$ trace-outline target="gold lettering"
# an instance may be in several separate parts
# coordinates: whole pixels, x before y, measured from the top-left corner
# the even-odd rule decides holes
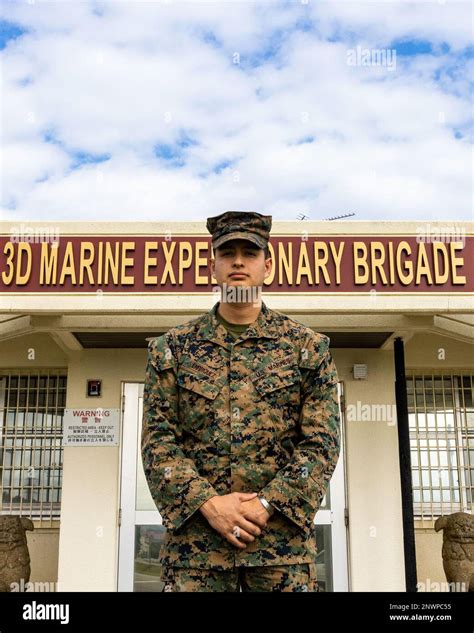
[[[126,268],[132,266],[134,261],[132,257],[127,257],[127,251],[135,251],[135,242],[122,242],[121,247],[122,245],[121,272],[121,284],[126,285],[134,285],[134,275],[128,276],[126,274]]]
[[[188,269],[191,267],[192,259],[192,249],[191,245],[189,241],[183,241],[179,243],[179,266],[178,281],[179,285],[183,285],[183,277],[184,269]],[[184,252],[188,253],[185,259],[184,257]]]
[[[466,277],[463,275],[458,275],[456,269],[459,266],[464,266],[464,258],[455,256],[455,251],[463,248],[463,242],[450,242],[451,265],[452,277],[452,283],[457,285],[466,284]]]
[[[4,254],[7,255],[6,265],[8,266],[9,272],[7,275],[4,270],[2,272],[2,280],[5,285],[10,285],[13,279],[14,275],[14,264],[13,266],[14,247],[11,242],[7,242],[4,247]]]
[[[397,271],[400,282],[404,285],[409,285],[413,280],[413,265],[411,261],[403,262],[403,268],[409,272],[406,276],[402,270],[402,266],[401,257],[402,251],[406,252],[409,255],[411,255],[411,248],[408,242],[402,241],[398,244],[396,253]]]
[[[293,285],[293,246],[292,242],[288,242],[288,253],[285,252],[284,244],[281,242],[279,242],[278,275],[278,284],[281,285],[283,284],[283,267],[285,271],[285,275],[289,285]]]
[[[67,242],[67,244],[63,261],[59,283],[59,285],[63,285],[65,280],[66,275],[71,277],[71,282],[74,286],[76,283],[76,275],[74,261],[73,249],[73,245],[71,242]]]
[[[103,264],[103,243],[104,242],[100,241],[98,247],[99,245],[98,256],[98,276],[97,283],[99,286],[102,284]]]
[[[433,254],[434,276],[435,284],[443,284],[447,282],[449,276],[449,272],[448,253],[445,244],[440,242],[433,242]],[[439,262],[439,253],[443,254],[442,255],[442,259],[444,264],[444,271],[441,275],[440,269]]]
[[[389,273],[390,283],[392,286],[395,282],[394,260],[393,242],[391,240],[388,244],[389,250]]]
[[[104,283],[106,286],[109,282],[109,270],[112,274],[112,276],[114,285],[118,285],[119,281],[119,242],[117,241],[114,246],[115,246],[115,252],[113,255],[110,243],[108,242],[105,243],[105,258],[104,269],[105,267]]]
[[[273,245],[269,243],[268,244],[270,256],[272,259],[272,267],[269,275],[264,281],[264,285],[270,285],[273,281],[275,276],[276,270],[275,254]]]
[[[200,275],[199,267],[205,266],[208,262],[209,243],[203,241],[199,241],[195,243],[195,285],[208,285],[208,276]],[[207,252],[205,257],[200,256],[201,251]]]
[[[160,284],[164,285],[166,281],[166,277],[169,275],[171,283],[175,285],[176,281],[174,273],[172,266],[172,259],[176,245],[176,242],[172,241],[169,248],[167,242],[162,242],[162,244],[166,261],[165,268],[164,268]]]
[[[416,276],[415,285],[419,285],[422,275],[426,275],[427,282],[430,286],[433,283],[430,269],[425,246],[423,242],[420,242],[418,252],[416,270]]]
[[[81,242],[80,247],[80,264],[79,283],[82,287],[84,280],[84,270],[87,269],[87,273],[89,284],[94,285],[94,278],[92,270],[92,264],[94,260],[94,256],[95,252],[94,246],[92,242]],[[86,251],[90,252],[89,253],[89,257],[86,256]]]
[[[307,242],[301,241],[300,251],[297,272],[296,285],[300,285],[301,281],[301,278],[304,274],[308,279],[308,284],[313,286],[313,280],[308,258],[306,243]]]
[[[315,282],[317,286],[320,282],[320,269],[326,283],[328,284],[330,283],[330,279],[327,268],[327,264],[329,256],[328,247],[326,243],[319,241],[315,241],[313,246],[315,265],[314,263],[315,271]],[[323,255],[322,257],[318,256],[320,251],[322,251]]]
[[[355,274],[355,284],[359,285],[367,283],[369,278],[369,267],[367,261],[367,245],[363,242],[355,241],[353,245],[354,272]],[[361,266],[364,272],[362,274],[358,271]],[[361,251],[362,255],[359,254]]]
[[[149,273],[149,266],[157,266],[157,257],[150,257],[150,250],[158,250],[158,242],[156,241],[154,242],[145,242],[144,267],[144,283],[156,285],[157,283],[157,276],[153,275],[152,277]]]
[[[53,247],[49,248],[49,242],[42,242],[41,247],[40,272],[40,285],[45,285],[56,284],[57,274],[58,252],[58,247]]]
[[[378,241],[372,241],[371,244],[371,266],[372,284],[377,284],[377,269],[380,275],[381,282],[383,285],[387,285],[387,278],[384,270],[383,265],[385,261],[385,251],[382,242]]]
[[[32,254],[31,245],[28,243],[19,242],[18,247],[17,257],[16,280],[16,285],[25,285],[28,281],[30,277],[31,271],[32,261]],[[23,260],[24,255],[26,258],[26,267],[25,274],[21,272]]]
[[[336,246],[331,240],[330,246],[334,261],[335,265],[336,275],[336,279],[335,281],[336,285],[340,285],[341,281],[341,266],[342,256],[345,246],[345,242],[341,240],[337,249]]]

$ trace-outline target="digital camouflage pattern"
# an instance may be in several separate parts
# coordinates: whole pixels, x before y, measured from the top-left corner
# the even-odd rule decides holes
[[[272,216],[253,212],[228,211],[216,216],[207,219],[206,227],[212,236],[212,245],[214,250],[228,241],[236,239],[244,239],[252,242],[261,248],[265,248],[268,243],[272,222]]]
[[[144,469],[151,493],[168,531],[159,557],[162,565],[227,571],[235,566],[283,565],[314,562],[317,550],[313,522],[337,462],[340,450],[340,422],[337,392],[337,372],[329,348],[329,338],[269,308],[262,300],[260,315],[236,340],[215,317],[219,302],[203,316],[176,327],[149,342],[144,395],[144,408],[141,444]],[[277,509],[259,536],[244,549],[238,549],[212,528],[198,509],[208,498],[238,492],[260,492]]]
[[[181,567],[171,567],[163,570],[162,579],[164,583],[163,591],[168,592],[239,592],[241,585],[242,591],[259,592],[316,592],[320,590],[317,580],[316,562],[299,564],[252,567],[238,567],[231,570],[223,571],[196,569]]]

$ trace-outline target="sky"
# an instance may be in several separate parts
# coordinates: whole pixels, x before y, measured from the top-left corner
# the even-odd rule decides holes
[[[472,171],[474,54],[472,2],[442,0],[418,2],[314,0],[201,2],[170,0],[134,2],[124,0],[92,1],[3,0],[0,11],[1,124],[0,219],[18,221],[199,221],[227,210],[248,210],[272,215],[274,220],[320,220],[349,215],[348,220],[382,220],[464,221],[473,219],[473,175]]]

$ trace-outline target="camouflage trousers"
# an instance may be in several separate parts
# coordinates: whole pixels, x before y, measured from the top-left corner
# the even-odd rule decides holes
[[[316,592],[320,590],[317,581],[316,563],[302,563],[300,564],[277,565],[273,566],[237,567],[227,571],[217,571],[210,569],[185,568],[173,566],[162,567],[161,579],[164,583],[163,592],[305,592]]]

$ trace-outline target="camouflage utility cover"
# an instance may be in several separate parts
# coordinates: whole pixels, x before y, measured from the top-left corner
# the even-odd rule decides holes
[[[207,219],[206,227],[212,236],[212,242],[213,250],[229,241],[237,239],[244,239],[252,242],[261,248],[265,248],[268,244],[272,222],[272,216],[253,212],[228,211],[216,216]]]

